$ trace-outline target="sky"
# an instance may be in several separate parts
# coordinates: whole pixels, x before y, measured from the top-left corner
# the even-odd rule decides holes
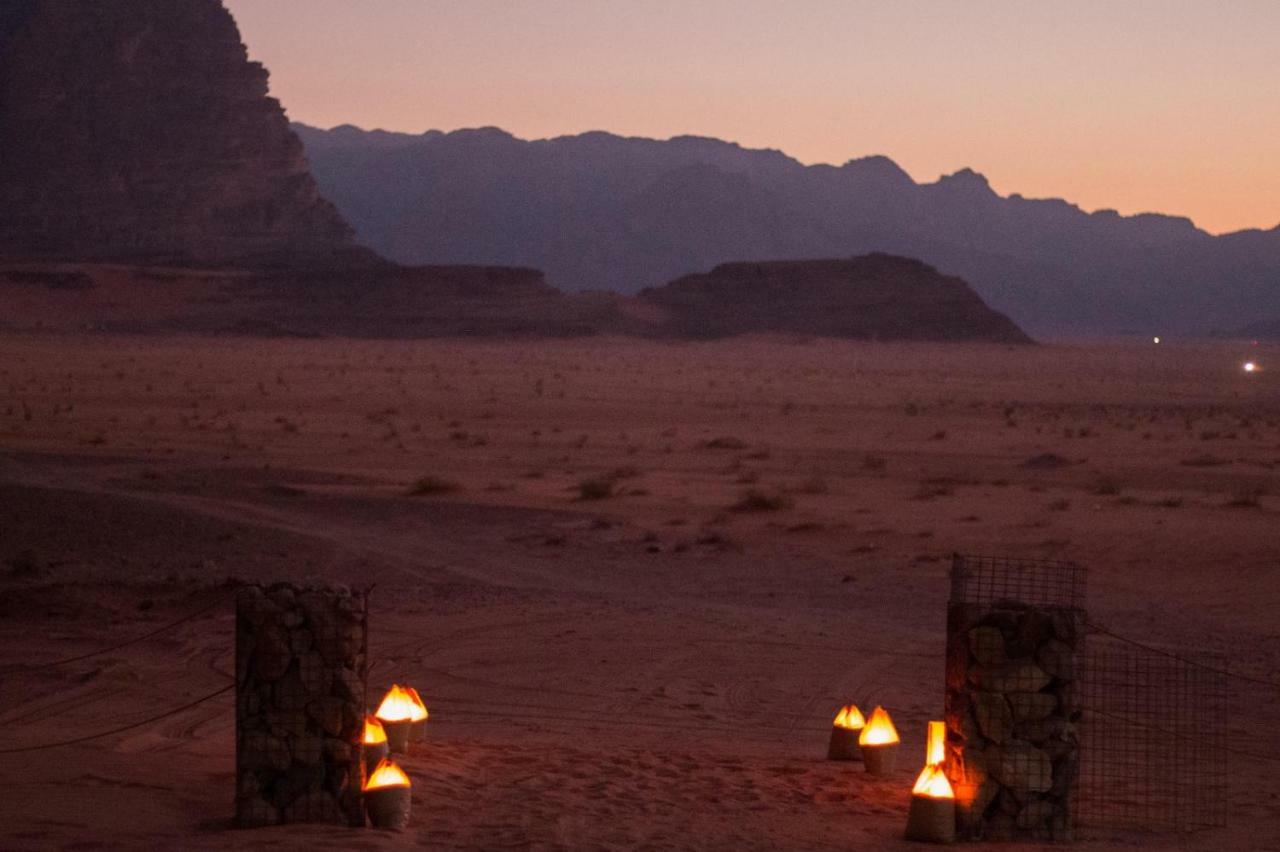
[[[715,136],[751,147],[780,149],[806,163],[834,163],[872,154],[888,155],[922,183],[967,167],[985,174],[999,193],[1065,198],[1085,208],[1187,215],[1211,233],[1280,225],[1280,2],[1271,0],[882,0],[224,0],[239,22],[251,57],[268,65],[272,89],[293,119],[322,127],[346,124],[411,132],[497,125],[523,138],[544,138],[593,130],[660,138],[684,134]]]

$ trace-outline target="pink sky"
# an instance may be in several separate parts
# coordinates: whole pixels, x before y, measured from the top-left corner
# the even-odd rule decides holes
[[[1149,0],[1046,2],[1022,0],[802,0],[305,0],[227,0],[252,54],[272,71],[272,88],[294,119],[325,127],[345,123],[407,131],[497,125],[527,139],[597,130],[662,138],[690,132],[783,151],[805,162],[839,162],[868,154],[888,154],[921,182],[967,166],[987,175],[998,192],[1066,198],[1084,207],[1186,214],[1211,232],[1280,225],[1280,1]]]

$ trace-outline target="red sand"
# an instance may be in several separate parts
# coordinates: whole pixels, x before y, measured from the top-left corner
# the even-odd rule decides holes
[[[414,823],[407,836],[317,826],[240,831],[230,827],[234,741],[229,695],[162,722],[82,745],[0,758],[0,848],[382,848],[418,842],[433,848],[898,848],[927,719],[940,717],[947,556],[952,550],[1075,559],[1091,567],[1091,616],[1124,633],[1193,650],[1230,650],[1237,671],[1276,680],[1280,653],[1274,615],[1280,602],[1280,351],[1240,347],[1026,348],[750,342],[679,346],[610,340],[549,343],[275,341],[0,336],[0,574],[0,749],[81,736],[146,718],[226,685],[231,654],[231,608],[115,652],[51,669],[29,667],[128,640],[215,601],[228,577],[373,583],[373,681],[414,683],[430,705],[429,741],[404,763],[414,781]],[[1234,756],[1229,828],[1185,836],[1086,831],[1082,848],[1275,849],[1280,843],[1280,807],[1269,762]],[[848,699],[885,704],[905,736],[901,776],[881,781],[823,759],[832,714]],[[1276,691],[1239,686],[1232,746],[1275,759],[1280,753]],[[793,507],[756,513],[729,511],[749,487],[791,498]],[[616,473],[615,497],[578,500],[580,482]],[[430,475],[459,485],[452,493],[406,497],[411,482]],[[1021,463],[1049,451],[1074,463],[1041,471]],[[1238,367],[1246,352],[1276,370],[1245,377]],[[1270,489],[1251,507],[1236,498]]]

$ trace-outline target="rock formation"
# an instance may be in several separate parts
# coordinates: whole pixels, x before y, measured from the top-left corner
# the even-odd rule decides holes
[[[356,228],[361,241],[390,259],[408,263],[495,263],[542,268],[553,285],[567,290],[608,289],[626,294],[728,261],[841,257],[877,251],[914,257],[966,280],[985,301],[1033,334],[1185,334],[1237,328],[1259,316],[1280,316],[1280,229],[1212,236],[1182,217],[1083,210],[1063,200],[999,195],[983,176],[966,169],[932,183],[918,183],[886,157],[865,157],[837,166],[803,164],[777,151],[748,149],[716,139],[685,137],[662,140],[627,138],[597,132],[545,140],[521,140],[494,128],[416,135],[361,131],[349,126],[327,131],[298,126],[320,187]]]
[[[638,300],[663,311],[662,330],[676,337],[714,338],[753,333],[776,333],[873,340],[963,341],[1027,343],[1030,339],[1005,316],[989,309],[962,279],[943,275],[920,261],[880,254],[873,254],[852,259],[723,264],[707,274],[685,276],[663,287],[644,290]]]
[[[235,22],[219,0],[0,0],[0,256],[214,266],[312,263],[353,252],[350,229],[320,193],[310,175],[301,145],[289,126],[279,102],[268,96],[267,70],[248,59]]]

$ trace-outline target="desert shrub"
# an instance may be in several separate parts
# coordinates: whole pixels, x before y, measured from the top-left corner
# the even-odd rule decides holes
[[[799,483],[792,489],[794,493],[810,495],[824,495],[829,493],[830,489],[828,483],[820,476],[815,475]]]
[[[1107,478],[1103,478],[1095,482],[1090,492],[1097,496],[1116,496],[1120,495],[1122,489],[1114,480]]]
[[[863,457],[862,464],[862,468],[867,471],[880,472],[885,470],[887,466],[887,460],[883,457],[872,454],[867,454]]]
[[[787,510],[793,508],[794,502],[789,496],[776,492],[767,492],[763,490],[752,488],[743,492],[741,499],[730,507],[733,511],[742,512],[763,512]]]
[[[922,481],[913,499],[919,500],[928,500],[940,497],[946,497],[954,494],[954,483],[946,478],[941,478]]]
[[[410,488],[408,492],[409,496],[431,496],[455,493],[461,490],[461,486],[454,481],[435,476],[426,476],[417,480]]]
[[[5,562],[9,569],[9,575],[14,578],[28,578],[38,576],[42,570],[40,558],[32,551],[24,550],[9,558]]]
[[[707,441],[702,444],[703,449],[716,450],[737,450],[746,449],[747,443],[735,437],[727,436],[721,436]]]
[[[1261,504],[1261,498],[1264,492],[1260,489],[1254,488],[1249,488],[1236,491],[1228,501],[1226,505],[1233,508],[1259,508]]]
[[[1029,458],[1022,463],[1022,467],[1032,469],[1040,469],[1045,470],[1058,469],[1070,466],[1071,461],[1060,455],[1050,452],[1046,452]]]
[[[1196,467],[1209,467],[1227,465],[1231,463],[1230,460],[1206,454],[1201,454],[1180,461],[1181,466]]]
[[[578,485],[579,500],[602,500],[614,496],[615,490],[615,480],[607,476],[584,479]]]

